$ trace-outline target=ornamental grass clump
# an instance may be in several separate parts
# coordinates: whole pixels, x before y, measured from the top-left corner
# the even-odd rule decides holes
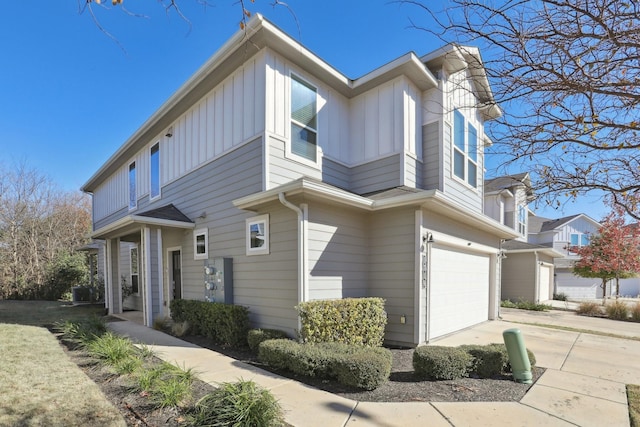
[[[599,304],[595,302],[589,301],[584,302],[580,303],[576,311],[577,315],[596,317],[602,315],[602,310]]]
[[[252,381],[241,380],[234,383],[222,383],[216,390],[200,399],[193,408],[189,417],[189,423],[194,426],[243,427],[278,427],[284,425],[283,411],[275,397],[267,390],[262,388]]]
[[[635,322],[640,322],[640,302],[637,302],[631,309],[631,320]]]
[[[627,320],[629,317],[629,308],[625,302],[616,300],[612,303],[605,306],[605,311],[607,315],[610,319],[617,320]]]

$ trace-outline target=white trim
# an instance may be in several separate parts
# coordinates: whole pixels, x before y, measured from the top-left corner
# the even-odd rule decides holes
[[[289,68],[288,83],[288,127],[284,133],[288,132],[288,137],[285,146],[285,157],[292,160],[314,168],[321,169],[321,164],[320,159],[322,155],[322,151],[319,144],[320,140],[319,136],[320,120],[318,108],[318,85],[311,83],[308,79],[303,77]],[[315,103],[315,110],[316,124],[315,128],[307,126],[293,119],[293,113],[291,109],[292,101],[292,80],[296,79],[300,83],[309,87],[315,91],[316,98]],[[315,160],[309,159],[301,155],[294,153],[292,149],[293,141],[293,136],[291,130],[292,123],[304,129],[308,129],[315,133]]]
[[[270,249],[269,214],[264,214],[245,219],[245,247],[247,256],[265,255],[270,253]],[[263,223],[264,236],[263,237],[264,242],[263,246],[254,248],[251,247],[251,225]]]
[[[208,227],[197,229],[193,231],[193,246],[194,260],[203,260],[208,259],[209,255],[209,246]],[[204,246],[205,252],[200,254],[197,253],[197,237],[203,235],[204,235]]]
[[[143,233],[143,252],[145,268],[144,271],[145,293],[144,298],[144,311],[145,325],[151,327],[153,323],[152,289],[151,276],[151,253],[150,249],[151,243],[151,231],[149,227],[145,227],[142,229]]]
[[[104,278],[106,290],[105,291],[105,299],[107,300],[105,303],[105,308],[107,308],[109,314],[113,314],[113,285],[112,280],[113,276],[111,247],[112,245],[112,239],[106,239],[105,256],[105,273],[106,277]]]
[[[158,200],[162,198],[162,184],[161,180],[162,174],[162,156],[161,141],[159,140],[155,143],[150,145],[148,150],[149,158],[149,192],[148,190],[149,201],[152,202]],[[152,155],[151,150],[157,145],[158,147],[158,195],[152,196],[153,177],[152,176]]]
[[[135,159],[134,161],[129,162],[126,170],[127,172],[127,180],[126,178],[127,186],[127,200],[126,204],[127,204],[128,211],[132,211],[137,209],[138,205],[138,180],[139,182],[138,175],[138,167]],[[134,189],[135,193],[134,195],[135,199],[135,204],[136,205],[132,206],[131,193],[131,170],[132,165],[135,175]]]
[[[161,228],[156,230],[157,236],[157,244],[158,264],[157,268],[159,288],[159,313],[164,313],[165,302],[164,295],[164,288],[163,262],[162,249],[162,232]]]
[[[137,215],[127,215],[91,233],[90,237],[95,238],[115,231],[119,229],[133,224],[152,225],[163,227],[168,227],[186,229],[191,229],[195,228],[195,223],[189,223],[180,221],[168,220]]]

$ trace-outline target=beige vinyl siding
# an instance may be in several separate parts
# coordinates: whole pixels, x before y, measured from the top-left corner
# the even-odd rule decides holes
[[[366,296],[369,263],[368,250],[370,237],[367,215],[361,211],[357,211],[342,207],[312,203],[309,207],[308,239],[309,245],[309,296],[310,300],[321,299],[329,299]]]
[[[436,121],[422,126],[423,160],[422,166],[423,170],[422,176],[424,180],[421,188],[428,189],[437,189],[443,192],[443,181],[441,175],[443,156],[442,152],[443,148],[440,143],[440,121]]]
[[[386,329],[386,340],[390,342],[409,343],[414,343],[414,320],[415,246],[415,215],[413,209],[400,209],[391,211],[385,211],[373,214],[370,223],[371,236],[370,245],[370,268],[369,279],[371,296],[381,297],[386,300],[385,306],[388,316],[388,321]],[[401,315],[406,315],[406,323],[401,325],[400,320]]]
[[[303,177],[309,177],[322,180],[322,171],[316,167],[301,163],[287,157],[286,152],[285,141],[274,137],[268,137],[269,147],[268,184],[267,189],[275,187],[297,179]]]
[[[520,299],[531,302],[535,301],[535,288],[536,272],[535,255],[532,253],[509,253],[506,258],[502,263],[502,281],[501,300],[509,299],[517,302]]]
[[[422,162],[416,158],[412,155],[405,153],[404,158],[405,161],[403,166],[404,170],[404,179],[402,184],[414,188],[421,188],[424,186],[422,184],[423,180],[422,176],[423,170]]]
[[[332,160],[326,157],[322,161],[322,181],[343,189],[350,189],[351,173],[351,169],[343,164]]]
[[[131,162],[136,161],[138,210],[148,202],[150,181],[149,166],[149,148],[160,141],[160,181],[162,197],[153,201],[159,206],[166,204],[164,200],[164,186],[186,175],[263,133],[264,129],[265,81],[264,53],[261,52],[251,58],[208,93],[200,99],[171,125],[173,133],[171,137],[167,137],[164,131],[148,141],[145,146],[127,160],[123,166],[94,191],[93,200],[93,209],[95,228],[99,228],[98,223],[117,212],[128,205],[128,167]],[[107,222],[114,221],[112,216]]]
[[[390,156],[353,167],[351,171],[351,191],[358,194],[364,194],[376,191],[387,189],[401,185],[400,176],[400,166],[401,164],[399,155],[395,154]]]

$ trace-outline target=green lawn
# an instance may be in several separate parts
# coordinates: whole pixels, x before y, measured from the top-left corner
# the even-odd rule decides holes
[[[640,385],[627,385],[627,393],[629,408],[630,417],[630,421],[631,427],[640,427]]]
[[[0,323],[4,323],[39,326],[46,326],[51,325],[58,321],[70,320],[73,321],[78,320],[95,315],[100,316],[104,314],[104,305],[83,305],[73,306],[70,302],[58,301],[24,301],[4,300],[0,302]]]
[[[104,396],[97,385],[92,381],[67,357],[57,339],[45,328],[40,326],[67,319],[77,319],[103,313],[103,308],[95,306],[73,306],[59,302],[21,301],[0,301],[0,382],[2,390],[0,394],[0,426],[15,426],[126,426],[124,419]]]

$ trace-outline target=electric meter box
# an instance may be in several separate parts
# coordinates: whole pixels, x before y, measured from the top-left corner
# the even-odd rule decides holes
[[[233,304],[233,258],[226,258],[218,257],[210,260],[206,260],[204,266],[204,277],[205,301],[214,302],[229,304]]]

